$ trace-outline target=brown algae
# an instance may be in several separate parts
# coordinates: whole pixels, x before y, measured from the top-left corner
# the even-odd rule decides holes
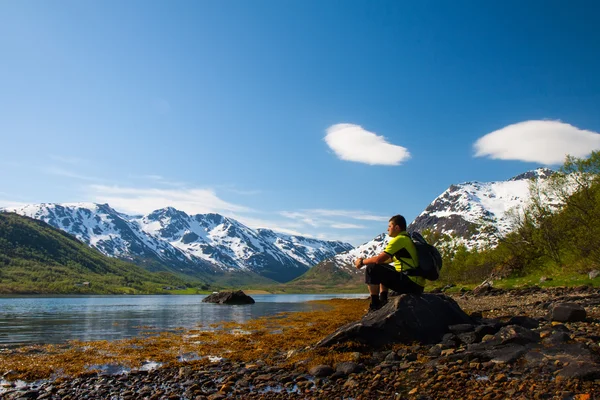
[[[182,360],[195,360],[188,363],[200,366],[211,363],[212,357],[222,357],[234,361],[252,363],[261,360],[267,364],[292,365],[303,365],[307,368],[319,364],[333,364],[351,359],[350,348],[335,350],[311,349],[312,345],[341,326],[361,318],[367,308],[367,301],[362,299],[333,299],[316,302],[329,306],[321,310],[291,313],[282,313],[241,323],[229,322],[211,325],[211,330],[193,329],[157,333],[147,332],[136,337],[113,341],[71,341],[66,344],[27,346],[0,353],[0,374],[8,380],[22,379],[31,380],[73,376],[98,371],[99,366],[121,366],[124,370],[137,369],[151,362],[161,365],[178,363]]]

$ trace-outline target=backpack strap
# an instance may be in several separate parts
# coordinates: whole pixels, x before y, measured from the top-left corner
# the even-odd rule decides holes
[[[396,258],[396,259],[400,261],[401,264],[406,264],[410,267],[412,267],[407,271],[401,271],[408,274],[408,271],[416,269],[416,267],[408,262],[400,258],[408,258],[414,261],[412,257],[406,248],[404,247],[392,255]]]

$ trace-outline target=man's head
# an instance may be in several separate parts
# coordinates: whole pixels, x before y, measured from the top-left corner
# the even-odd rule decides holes
[[[407,225],[406,227],[406,222],[405,218],[401,215],[396,215],[391,218],[390,218],[388,226],[388,233],[390,237],[395,237],[401,232],[406,231]]]

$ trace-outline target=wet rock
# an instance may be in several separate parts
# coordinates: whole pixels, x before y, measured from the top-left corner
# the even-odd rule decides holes
[[[446,333],[442,338],[441,344],[452,347],[457,346],[460,342],[460,340],[458,336],[452,333]]]
[[[214,293],[208,296],[201,301],[207,303],[226,304],[236,305],[247,304],[254,304],[255,302],[253,298],[245,294],[243,291],[240,290],[235,292],[224,292]]]
[[[317,377],[324,377],[332,375],[334,371],[332,367],[328,365],[319,365],[310,369],[309,373],[314,376]]]
[[[558,372],[558,376],[566,378],[575,378],[585,380],[594,380],[600,378],[600,368],[597,363],[589,362],[573,362],[568,365],[562,369]]]
[[[490,354],[492,361],[496,363],[505,363],[509,364],[514,362],[517,360],[528,351],[528,348],[524,346],[516,344],[510,345],[496,350]]]
[[[428,355],[432,357],[438,357],[441,355],[442,351],[442,346],[438,344],[431,347],[428,352]]]
[[[354,362],[341,362],[336,365],[336,373],[340,373],[344,375],[348,375],[352,373],[359,372],[357,371],[361,370],[360,365]]]
[[[414,342],[427,343],[436,343],[440,341],[444,334],[448,332],[448,326],[462,323],[469,324],[473,322],[470,318],[451,298],[444,295],[427,294],[423,295],[409,295],[405,294],[392,298],[383,308],[368,314],[359,321],[353,322],[342,327],[316,344],[317,347],[326,347],[334,344],[354,341],[374,347],[380,347],[390,343],[410,343]]]
[[[570,337],[567,333],[563,332],[555,332],[546,337],[542,340],[542,343],[546,345],[557,345],[561,344],[566,343],[570,341]]]
[[[540,341],[540,337],[539,333],[530,330],[522,327],[518,325],[511,325],[503,328],[495,335],[495,339],[500,340],[502,344],[512,343],[523,344],[539,342]]]
[[[510,319],[507,323],[507,325],[518,325],[525,328],[530,329],[535,329],[539,327],[539,321],[533,318],[525,316],[515,316],[510,318]]]
[[[476,335],[476,342],[481,342],[486,335],[495,335],[500,329],[500,325],[490,325],[484,324],[486,325],[480,325],[475,328],[474,332]]]
[[[584,308],[578,304],[574,303],[556,303],[551,307],[550,312],[548,316],[550,320],[554,321],[565,322],[569,322],[584,321],[586,318],[586,312]]]
[[[479,337],[476,332],[467,332],[465,333],[459,334],[458,337],[463,344],[472,344],[477,342],[481,340]]]

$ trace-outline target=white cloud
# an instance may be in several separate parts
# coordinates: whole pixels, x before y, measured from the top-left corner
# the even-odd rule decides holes
[[[547,165],[562,164],[567,156],[584,157],[588,155],[594,150],[600,149],[600,133],[579,129],[571,125],[558,121],[530,120],[507,126],[501,129],[490,133],[478,139],[474,144],[475,156],[480,157],[488,156],[493,159],[512,160],[531,162],[537,162]]]
[[[363,229],[367,227],[363,226],[354,224],[344,223],[335,223],[331,225],[332,228],[339,229]]]
[[[116,209],[135,214],[146,214],[158,209],[170,206],[190,214],[211,213],[251,212],[249,208],[222,200],[211,189],[175,189],[171,190],[150,188],[146,189],[99,185],[91,185],[87,187],[92,201],[99,203],[107,203]]]
[[[368,131],[358,125],[341,123],[330,126],[326,131],[325,141],[340,159],[350,161],[365,163],[371,165],[399,165],[410,158],[410,154],[406,148],[396,145],[388,143],[384,137]]]
[[[360,225],[347,222],[349,219],[367,221],[388,222],[388,217],[378,216],[358,211],[341,210],[311,209],[313,210],[289,211],[283,211],[278,214],[308,226],[315,228],[346,229],[367,229],[365,225]],[[340,218],[344,221],[335,220]]]

